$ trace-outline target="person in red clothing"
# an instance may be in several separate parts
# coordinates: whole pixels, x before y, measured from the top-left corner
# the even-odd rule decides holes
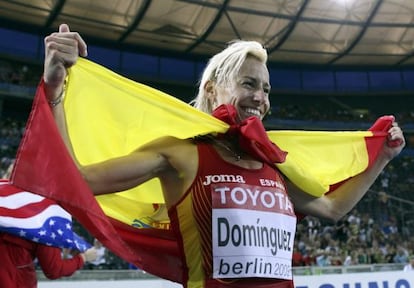
[[[78,254],[69,259],[62,259],[60,248],[48,246],[29,241],[13,235],[5,233],[0,233],[0,252],[1,258],[0,281],[0,287],[15,288],[33,288],[37,287],[37,280],[34,260],[37,258],[39,264],[46,277],[50,279],[57,279],[65,276],[69,276],[78,270],[82,268],[85,262],[93,261],[96,257],[96,253],[95,248],[91,248],[83,253]]]
[[[79,253],[68,259],[62,259],[62,250],[56,247],[48,246],[33,242],[17,236],[0,231],[0,259],[1,263],[0,276],[0,287],[15,288],[33,288],[37,287],[37,279],[34,261],[36,258],[44,274],[49,279],[56,279],[67,276],[71,276],[75,272],[83,267],[85,263],[95,260],[97,256],[96,248],[92,247],[83,253]],[[2,177],[8,180],[13,167],[13,162]]]
[[[66,24],[61,24],[58,32],[45,37],[44,91],[60,133],[83,177],[95,195],[124,191],[156,178],[160,181],[173,232],[182,258],[182,283],[185,288],[271,288],[293,288],[292,255],[297,218],[306,215],[337,221],[351,210],[365,194],[386,165],[401,152],[405,144],[403,133],[395,121],[388,131],[388,140],[370,168],[349,180],[334,191],[319,197],[313,197],[289,181],[273,164],[284,162],[286,154],[267,138],[262,121],[270,109],[270,78],[267,66],[267,53],[261,44],[255,41],[236,41],[210,59],[203,73],[199,86],[199,94],[192,104],[196,108],[228,123],[231,127],[226,135],[208,135],[194,139],[180,139],[172,137],[165,137],[152,141],[128,154],[102,162],[82,166],[77,160],[71,145],[63,106],[64,84],[68,68],[75,64],[79,56],[87,56],[87,45],[77,32],[72,32]]]

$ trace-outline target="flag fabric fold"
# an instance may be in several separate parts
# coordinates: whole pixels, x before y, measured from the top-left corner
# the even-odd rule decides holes
[[[69,156],[60,137],[44,93],[44,85],[42,81],[38,88],[25,133],[19,148],[14,170],[11,178],[14,185],[56,201],[71,214],[109,249],[124,259],[153,274],[177,282],[182,282],[182,265],[181,256],[169,227],[169,222],[159,182],[155,179],[127,191],[94,197]],[[64,102],[69,134],[78,161],[84,165],[127,154],[157,138],[168,136],[184,139],[207,134],[223,134],[229,129],[229,125],[178,100],[160,91],[125,78],[103,67],[84,59],[79,59],[78,63],[70,69]],[[329,191],[335,185],[366,170],[375,159],[386,139],[387,131],[393,121],[391,116],[379,120],[384,123],[378,131],[321,132],[317,131],[268,131],[268,136],[280,149],[287,152],[285,162],[276,164],[283,174],[307,193],[318,197]]]

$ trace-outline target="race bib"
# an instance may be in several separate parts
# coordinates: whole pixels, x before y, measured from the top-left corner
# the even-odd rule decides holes
[[[221,183],[212,185],[212,222],[213,274],[213,278],[239,278],[254,277],[288,279],[292,279],[291,267],[294,238],[296,227],[296,219],[292,205],[284,190],[272,187],[263,187],[237,183]]]

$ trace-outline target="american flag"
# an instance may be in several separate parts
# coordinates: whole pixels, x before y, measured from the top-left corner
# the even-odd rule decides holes
[[[57,247],[75,249],[83,252],[92,246],[72,230],[72,217],[53,200],[22,190],[14,186],[7,180],[0,179],[0,231],[12,234],[40,244]]]

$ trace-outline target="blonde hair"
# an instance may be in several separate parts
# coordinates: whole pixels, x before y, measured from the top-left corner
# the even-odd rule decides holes
[[[225,49],[212,57],[209,61],[203,73],[199,84],[197,96],[190,102],[194,107],[204,112],[211,114],[212,110],[212,106],[209,100],[206,96],[204,87],[208,81],[214,81],[218,85],[225,87],[228,87],[235,79],[240,70],[241,67],[245,60],[249,56],[254,56],[265,65],[267,61],[267,52],[263,46],[257,41],[252,41],[236,40],[231,42]]]

